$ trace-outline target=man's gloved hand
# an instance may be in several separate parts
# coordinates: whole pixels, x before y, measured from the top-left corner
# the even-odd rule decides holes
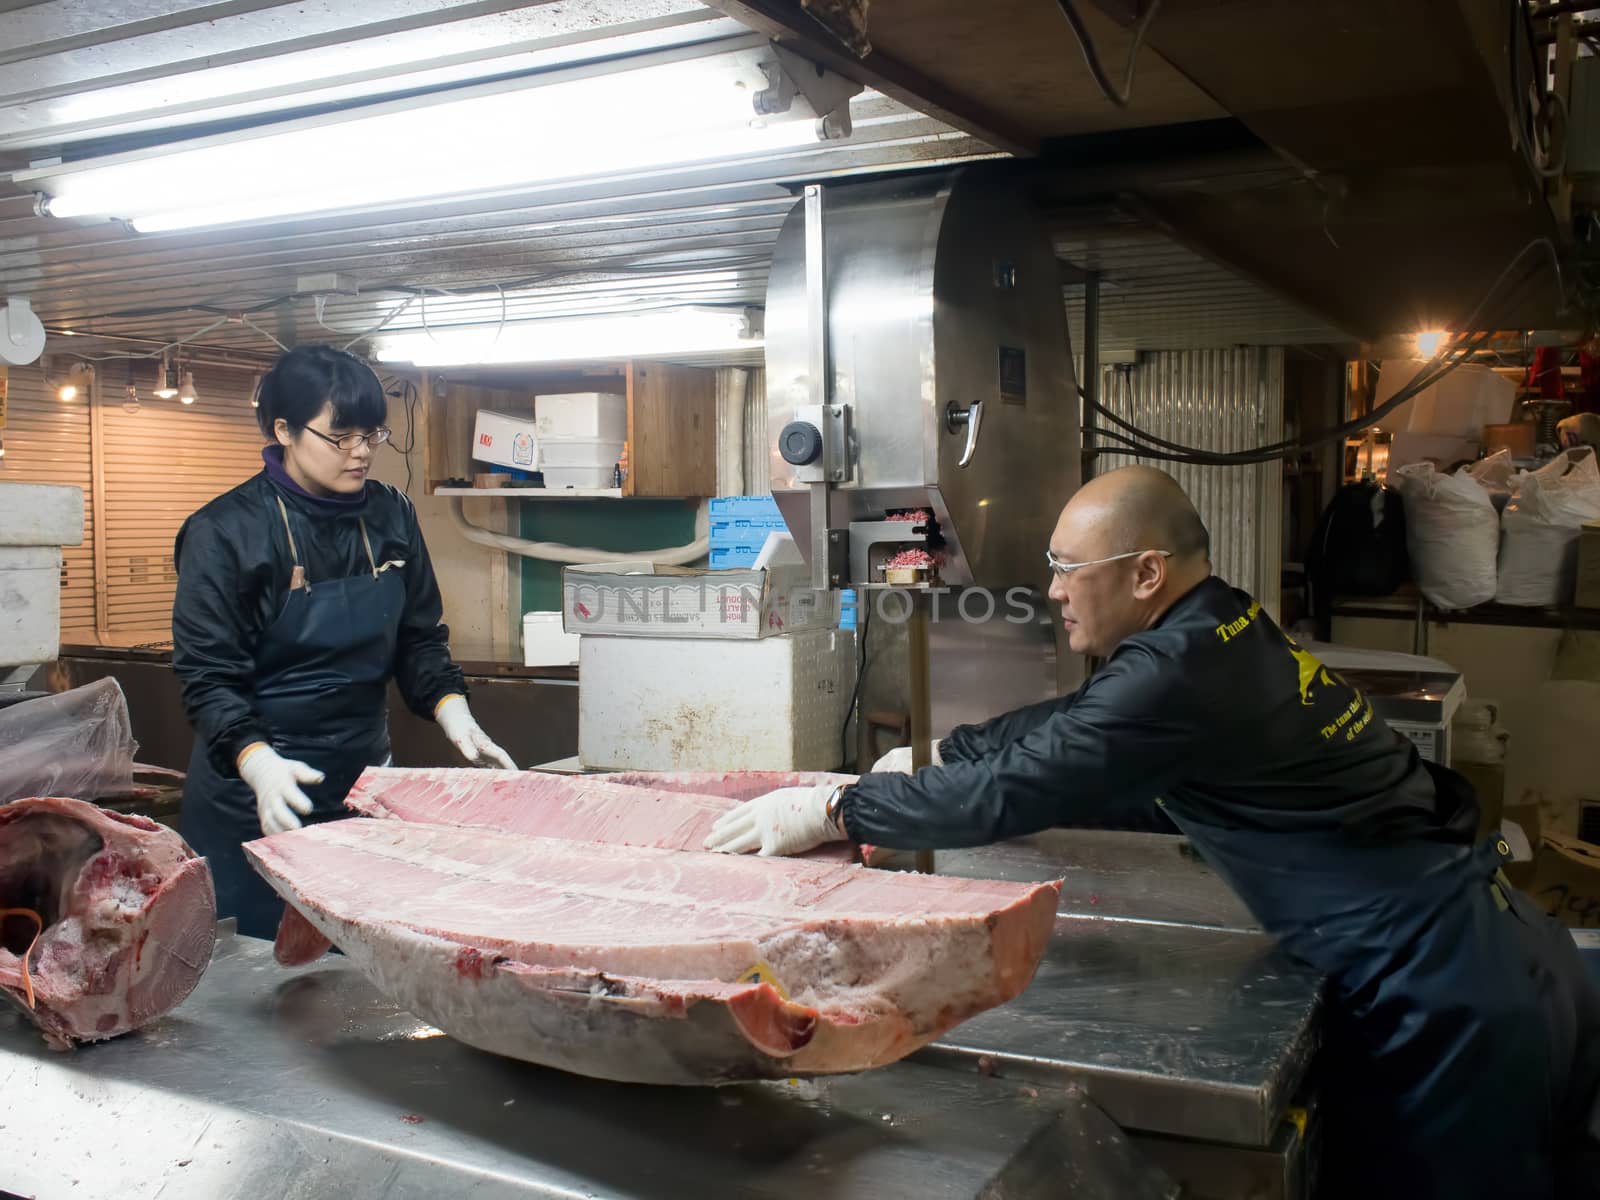
[[[763,856],[785,856],[799,854],[831,841],[843,840],[844,836],[828,813],[828,804],[838,785],[825,783],[813,786],[782,788],[757,797],[726,813],[717,820],[704,844],[706,849],[726,853],[746,853],[756,851]]]
[[[454,694],[445,697],[436,707],[434,719],[446,737],[470,764],[481,767],[497,767],[513,771],[517,769],[510,757],[487,736],[472,716],[466,698]]]
[[[265,743],[257,743],[244,751],[238,763],[239,774],[255,795],[260,825],[264,836],[301,828],[301,818],[312,813],[313,804],[299,785],[322,783],[325,774],[300,761],[284,758]]]
[[[890,751],[875,762],[871,769],[872,773],[913,773],[911,747],[900,747]],[[939,749],[940,739],[933,739],[930,746],[929,764],[935,766],[944,765]]]

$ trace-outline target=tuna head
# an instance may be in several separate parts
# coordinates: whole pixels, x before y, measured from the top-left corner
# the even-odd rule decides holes
[[[209,962],[216,931],[215,894],[209,868],[173,831],[141,817],[120,815],[75,799],[22,799],[0,807],[0,992],[37,1025],[49,1043],[60,1048],[126,1033],[172,1009],[191,992]]]

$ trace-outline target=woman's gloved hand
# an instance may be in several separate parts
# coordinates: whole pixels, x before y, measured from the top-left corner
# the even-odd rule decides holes
[[[303,762],[282,757],[263,741],[246,748],[238,759],[239,775],[255,794],[260,825],[264,836],[301,828],[301,817],[310,815],[314,805],[301,789],[302,784],[314,785],[323,782],[324,774]]]
[[[444,734],[468,763],[481,767],[496,767],[507,770],[517,770],[516,766],[504,750],[494,743],[476,722],[464,697],[453,693],[440,701],[435,710],[435,720]]]

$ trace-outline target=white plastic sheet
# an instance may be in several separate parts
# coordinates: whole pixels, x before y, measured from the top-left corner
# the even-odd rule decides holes
[[[133,760],[137,750],[123,693],[115,679],[110,678],[51,696],[22,702],[0,711],[0,804],[24,797],[66,797],[90,801],[131,792]]]

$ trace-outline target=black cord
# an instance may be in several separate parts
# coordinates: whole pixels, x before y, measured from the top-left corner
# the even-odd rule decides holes
[[[857,671],[841,732],[841,765],[847,765],[851,763],[848,747],[848,732],[852,718],[856,716],[855,710],[867,664],[867,633],[870,614],[870,594],[865,588],[857,588],[856,593],[857,625],[858,637]]]
[[[413,468],[410,456],[416,448],[415,408],[419,398],[416,386],[409,380],[391,380],[384,381],[385,394],[401,400],[406,414],[407,430],[407,441],[404,447],[395,444],[394,448],[402,454],[406,467],[406,477],[405,494],[410,495],[413,479]]]
[[[1243,451],[1213,451],[1164,440],[1137,428],[1098,402],[1090,402],[1090,409],[1122,427],[1125,433],[1091,427],[1087,431],[1135,448],[1135,453],[1153,459],[1200,465],[1228,466],[1260,464],[1287,457],[1368,428],[1455,369],[1488,343],[1493,331],[1487,331],[1449,345],[1443,345],[1395,395],[1372,412],[1311,437],[1293,438]],[[1564,305],[1565,285],[1557,249],[1550,239],[1540,237],[1527,242],[1511,259],[1459,326],[1470,329],[1510,277],[1532,251],[1543,248],[1550,254]]]
[[[1162,0],[1149,0],[1149,6],[1137,23],[1128,56],[1123,87],[1119,90],[1111,82],[1100,60],[1091,36],[1072,0],[1057,0],[1058,5],[1066,18],[1078,42],[1086,64],[1095,82],[1106,98],[1117,107],[1127,108],[1132,96],[1135,68],[1138,53]]]

